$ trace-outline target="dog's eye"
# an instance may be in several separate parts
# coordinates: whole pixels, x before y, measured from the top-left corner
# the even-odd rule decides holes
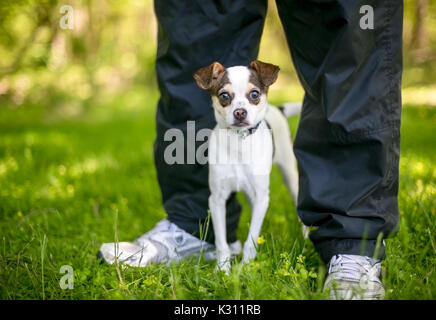
[[[255,100],[257,100],[259,97],[259,92],[256,90],[252,90],[249,94],[250,99]]]
[[[230,93],[224,92],[219,95],[219,97],[220,101],[225,104],[229,103],[231,99],[230,95],[228,94]]]

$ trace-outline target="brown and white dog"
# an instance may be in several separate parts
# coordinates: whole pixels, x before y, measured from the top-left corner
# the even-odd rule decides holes
[[[243,191],[251,202],[252,214],[248,237],[243,246],[243,263],[247,263],[256,256],[257,241],[269,202],[269,188],[271,167],[273,162],[279,166],[284,181],[295,204],[298,191],[298,176],[289,127],[286,117],[300,113],[301,103],[289,103],[284,105],[281,111],[267,102],[267,90],[278,78],[279,66],[254,60],[247,66],[236,66],[225,69],[218,61],[200,69],[193,76],[200,88],[209,91],[217,124],[209,139],[208,155],[209,165],[209,185],[211,193],[209,200],[209,205],[215,236],[215,242],[217,253],[217,267],[229,274],[231,253],[226,237],[226,201],[232,192]],[[303,226],[303,234],[307,236],[308,229]]]

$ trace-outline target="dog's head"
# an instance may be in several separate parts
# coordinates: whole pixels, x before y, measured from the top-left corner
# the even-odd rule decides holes
[[[215,113],[216,120],[222,127],[237,129],[247,129],[254,126],[265,117],[268,105],[267,100],[267,92],[269,87],[276,81],[280,67],[256,60],[251,62],[248,67],[242,66],[237,66],[228,68],[224,68],[219,62],[215,62],[208,66],[202,68],[195,72],[194,77],[199,87],[210,92],[212,103]]]

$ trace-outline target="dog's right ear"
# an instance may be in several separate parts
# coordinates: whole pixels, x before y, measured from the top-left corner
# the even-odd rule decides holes
[[[196,71],[193,76],[195,80],[199,87],[205,90],[209,90],[210,89],[216,84],[218,79],[221,74],[225,72],[225,68],[218,62],[214,62],[210,65],[202,68]]]

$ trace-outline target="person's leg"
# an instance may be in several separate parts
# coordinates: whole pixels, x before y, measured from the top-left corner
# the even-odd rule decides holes
[[[341,254],[384,257],[384,244],[380,244],[380,250],[376,251],[377,239],[381,233],[384,238],[395,232],[398,224],[398,205],[397,200],[399,171],[402,56],[402,19],[403,5],[402,0],[375,0],[369,2],[365,0],[277,0],[279,14],[285,30],[292,57],[305,93],[303,108],[294,146],[295,155],[298,161],[300,185],[297,211],[305,224],[318,227],[309,235],[323,261],[328,263],[334,255]],[[364,27],[371,24],[371,8],[374,14],[373,29]]]
[[[185,139],[183,164],[167,164],[164,157],[165,150],[172,141],[164,141],[165,132],[173,128],[182,130],[186,139],[187,133],[187,121],[195,121],[195,131],[216,126],[209,95],[198,87],[193,79],[193,75],[196,70],[217,60],[226,67],[237,65],[246,65],[257,57],[267,6],[267,2],[263,0],[246,2],[247,1],[162,1],[156,0],[154,5],[158,23],[158,46],[156,62],[156,72],[161,96],[159,100],[156,117],[156,128],[157,134],[154,146],[155,162],[164,208],[170,221],[191,234],[199,236],[199,223],[204,221],[207,215],[209,191],[208,182],[208,165],[187,164],[187,152],[192,146],[187,146],[191,141]],[[240,214],[240,207],[234,195],[227,202],[227,235],[229,243],[236,240],[236,231]],[[209,227],[207,240],[213,243],[213,229]],[[197,147],[203,143],[198,142]]]

